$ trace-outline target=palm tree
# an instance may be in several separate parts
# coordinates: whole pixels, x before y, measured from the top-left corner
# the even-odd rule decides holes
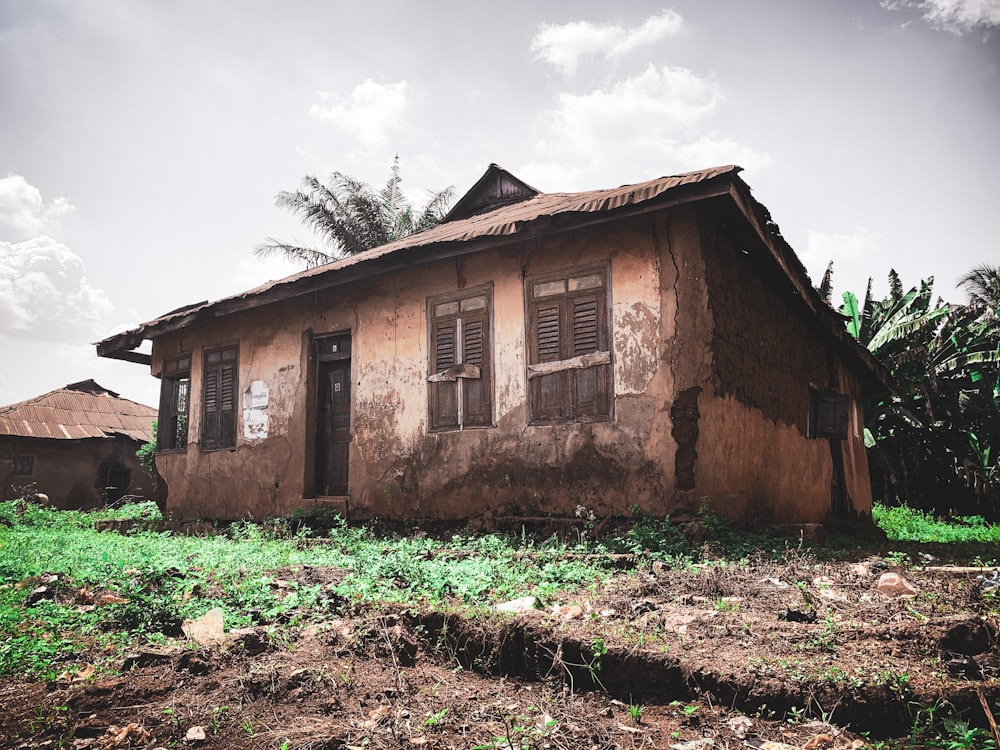
[[[255,248],[255,254],[262,257],[280,255],[293,262],[300,262],[311,268],[370,249],[426,229],[440,222],[446,213],[453,196],[451,187],[431,195],[427,203],[417,212],[400,190],[399,159],[396,155],[387,184],[378,193],[365,183],[336,171],[325,185],[314,176],[308,174],[297,191],[281,191],[276,198],[276,206],[290,211],[318,235],[323,248],[304,247],[271,239]]]
[[[983,264],[969,271],[959,282],[957,286],[965,289],[970,298],[968,306],[976,308],[984,313],[992,312],[993,317],[1000,320],[1000,267]]]

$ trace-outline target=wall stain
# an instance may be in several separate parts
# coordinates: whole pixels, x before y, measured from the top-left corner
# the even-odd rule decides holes
[[[699,417],[698,399],[701,392],[701,387],[693,387],[680,392],[671,407],[672,434],[677,444],[675,459],[675,474],[676,490],[682,491],[695,489],[695,469],[697,462],[697,452],[696,448],[699,431]]]

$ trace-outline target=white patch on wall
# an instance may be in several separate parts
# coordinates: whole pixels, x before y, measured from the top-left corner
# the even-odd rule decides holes
[[[243,412],[244,438],[249,441],[262,440],[268,438],[268,415],[266,410],[269,402],[269,387],[263,380],[254,380],[244,392],[244,407]]]

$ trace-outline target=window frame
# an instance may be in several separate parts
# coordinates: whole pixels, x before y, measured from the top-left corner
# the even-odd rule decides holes
[[[493,382],[495,348],[494,343],[493,283],[486,284],[457,291],[430,296],[426,299],[427,330],[427,432],[432,433],[462,431],[472,429],[487,429],[495,427]],[[447,368],[439,360],[439,341],[446,326],[453,321],[455,325],[452,335],[452,358]],[[441,411],[449,400],[454,403],[454,419]],[[455,304],[455,311],[438,314],[438,307]],[[475,307],[475,300],[481,297],[485,299],[482,307]],[[466,336],[476,337],[477,324],[479,332],[479,342]],[[462,308],[464,302],[472,302],[467,310]],[[479,364],[470,363],[468,358],[478,359]],[[477,376],[471,367],[479,368]],[[477,348],[481,351],[478,358],[475,353]]]
[[[615,417],[614,358],[612,314],[611,262],[606,261],[524,276],[523,284],[525,327],[526,387],[529,425],[537,425],[613,421]],[[593,377],[594,406],[588,406],[581,402],[579,390],[581,374],[587,372]],[[556,408],[544,404],[543,384],[547,378],[550,384],[557,383],[558,403]],[[575,301],[583,302],[595,301],[592,325],[584,319],[592,314],[581,305],[578,311]],[[600,277],[599,285],[571,287],[572,282],[586,282],[594,276]],[[553,292],[535,295],[537,285],[549,286]],[[579,345],[577,330],[582,340],[593,339],[593,347]],[[542,311],[546,307],[549,315],[542,321]],[[557,291],[561,281],[564,291]]]
[[[104,475],[104,485],[102,494],[106,501],[111,502],[116,502],[120,500],[128,493],[132,486],[132,473],[131,469],[114,466],[105,468]],[[121,483],[123,487],[113,483],[115,474],[120,475],[123,480]]]
[[[190,436],[191,374],[191,352],[164,361],[161,376],[161,388],[159,412],[157,419],[157,428],[156,451],[162,453],[186,451]],[[182,385],[186,385],[186,389],[183,408],[177,407]],[[183,439],[179,440],[177,423],[183,418]]]
[[[237,443],[239,404],[239,344],[231,344],[203,350],[201,394],[201,422],[199,430],[200,439],[199,446],[202,452],[229,450],[235,450]],[[229,390],[231,400],[229,409],[224,408],[225,404],[226,385],[224,372],[226,367],[231,367],[231,380]],[[218,377],[217,387],[217,395],[214,400],[210,398],[209,389],[213,377]],[[229,415],[230,434],[226,434],[225,418]],[[213,428],[212,415],[218,413],[217,428]],[[210,407],[219,401],[223,402],[216,411],[210,411]],[[219,355],[218,361],[210,361],[215,355]],[[231,351],[232,357],[226,357]]]
[[[825,390],[810,386],[809,391],[809,412],[807,424],[807,437],[814,439],[825,439],[837,441],[843,441],[848,439],[850,435],[850,417],[852,406],[851,395],[831,390]]]
[[[34,476],[35,472],[36,459],[34,455],[21,454],[14,456],[13,462],[13,475],[16,477],[27,477]],[[26,464],[28,471],[22,471]]]

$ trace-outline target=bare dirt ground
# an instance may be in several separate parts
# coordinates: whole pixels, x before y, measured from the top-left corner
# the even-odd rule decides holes
[[[959,717],[993,735],[984,706],[994,707],[1000,697],[997,603],[982,593],[976,569],[904,568],[859,554],[859,562],[822,562],[805,553],[781,564],[762,559],[738,566],[703,566],[683,571],[645,564],[601,591],[517,615],[498,613],[474,618],[460,609],[445,611],[395,605],[352,607],[332,599],[329,617],[300,627],[271,625],[230,633],[219,645],[201,646],[183,641],[155,647],[138,645],[113,676],[99,674],[84,680],[0,684],[0,746],[8,748],[518,748],[782,748],[767,741],[805,749],[861,747],[867,739],[905,736],[931,712]],[[878,593],[879,576],[896,571],[916,589],[908,595]],[[339,571],[308,568],[287,575],[340,580]]]

